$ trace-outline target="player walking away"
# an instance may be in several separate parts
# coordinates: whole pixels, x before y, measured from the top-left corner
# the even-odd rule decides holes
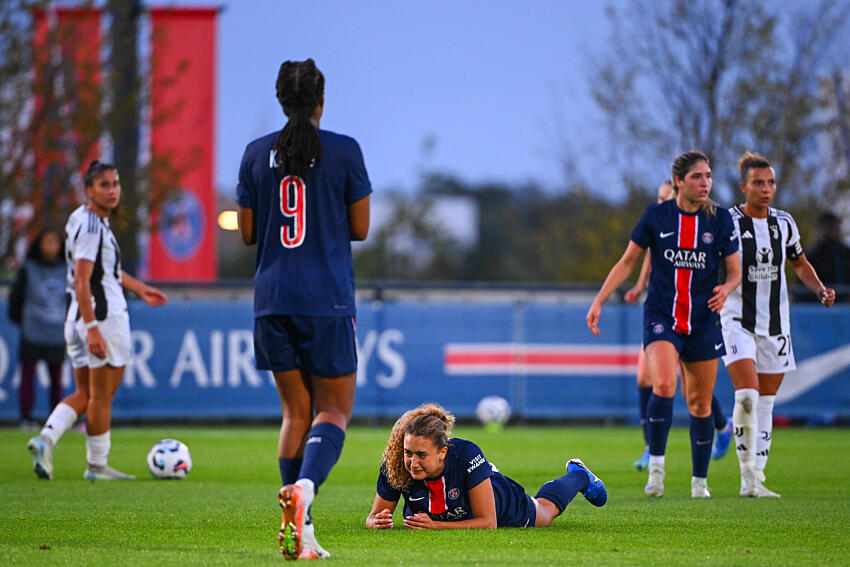
[[[721,314],[726,352],[723,358],[735,389],[735,404],[733,412],[737,455],[741,468],[741,496],[780,498],[778,494],[766,488],[764,471],[771,445],[774,399],[785,373],[796,368],[791,340],[787,283],[784,268],[787,258],[799,278],[827,308],[835,302],[835,291],[823,284],[803,252],[797,227],[792,217],[786,212],[769,207],[776,190],[775,171],[762,155],[747,152],[740,159],[738,165],[745,202],[730,209],[740,242],[740,257],[744,275],[741,287],[730,294]]]
[[[53,479],[52,452],[61,437],[76,421],[81,414],[86,413],[86,468],[84,478],[92,480],[134,479],[132,475],[122,473],[107,464],[111,446],[110,427],[112,402],[130,355],[130,331],[127,305],[122,288],[137,293],[148,305],[159,306],[167,302],[166,296],[160,291],[133,278],[122,270],[118,245],[109,223],[109,217],[119,204],[121,193],[119,175],[115,166],[93,160],[84,177],[88,203],[72,212],[66,225],[67,291],[70,297],[64,332],[67,352],[73,366],[76,391],[64,398],[51,413],[39,435],[29,440],[28,447],[33,459],[36,474],[43,479]]]
[[[412,529],[463,529],[509,527],[549,527],[579,492],[594,506],[603,506],[607,501],[607,487],[578,459],[569,459],[566,464],[566,475],[544,484],[533,498],[526,494],[522,486],[503,474],[483,456],[481,449],[471,441],[450,437],[455,417],[438,405],[427,403],[402,415],[395,423],[381,462],[373,507],[366,520],[366,527],[380,529],[393,528],[392,516],[400,497],[404,497],[403,513],[405,526]]]
[[[634,467],[641,472],[649,467],[649,438],[647,426],[646,413],[649,398],[652,392],[652,384],[644,350],[641,348],[636,375],[637,382],[639,405],[640,424],[645,443],[645,449],[640,458],[633,463]],[[727,453],[732,435],[732,420],[726,417],[715,395],[712,395],[712,418],[714,422],[715,432],[711,455],[711,459],[720,459]],[[645,253],[637,283],[624,294],[624,298],[628,303],[635,304],[647,286],[651,269],[650,255]],[[658,188],[657,203],[662,203],[675,197],[671,180],[666,180]]]
[[[587,314],[587,326],[597,336],[600,332],[598,327],[603,303],[628,277],[645,249],[650,248],[652,266],[647,300],[644,305],[644,346],[653,389],[647,408],[650,456],[649,461],[649,478],[644,492],[650,496],[662,496],[664,491],[666,445],[672,418],[678,368],[681,360],[685,396],[690,413],[692,465],[691,497],[710,498],[706,481],[713,438],[713,422],[711,418],[711,402],[719,357],[725,353],[718,314],[727,297],[740,281],[740,267],[733,224],[727,210],[717,208],[709,198],[712,181],[708,157],[700,152],[692,151],[678,156],[671,167],[676,199],[648,206],[633,232],[626,251],[610,272]],[[717,285],[720,261],[725,263],[727,275],[725,284]]]
[[[281,403],[282,419],[278,448],[279,466],[283,486],[278,495],[284,514],[279,536],[280,548],[286,559],[330,557],[316,540],[310,512],[314,496],[340,456],[354,401],[357,362],[354,320],[355,312],[354,277],[350,240],[365,240],[368,230],[370,184],[358,143],[350,137],[318,129],[324,103],[324,78],[312,59],[301,62],[287,61],[281,65],[276,84],[277,97],[288,120],[283,129],[254,140],[246,147],[240,168],[236,199],[241,237],[246,244],[257,243],[254,309],[255,317],[254,340],[257,369],[273,371]]]

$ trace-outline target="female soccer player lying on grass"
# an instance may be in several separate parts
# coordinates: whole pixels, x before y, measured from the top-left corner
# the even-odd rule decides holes
[[[450,437],[455,417],[438,405],[426,403],[402,415],[395,424],[382,459],[373,507],[366,521],[367,527],[379,529],[393,528],[392,516],[400,496],[404,496],[404,525],[412,529],[452,529],[549,526],[579,491],[593,506],[603,506],[607,500],[606,486],[578,459],[569,459],[566,464],[567,474],[544,484],[534,498],[526,494],[522,486],[502,474],[485,459],[480,448],[470,441]]]

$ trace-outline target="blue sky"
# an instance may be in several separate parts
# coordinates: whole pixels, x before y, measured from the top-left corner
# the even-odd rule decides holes
[[[561,178],[557,155],[561,143],[557,129],[565,125],[573,134],[592,130],[592,108],[584,81],[584,61],[596,42],[603,40],[607,31],[602,3],[569,1],[536,1],[529,4],[509,1],[409,2],[346,1],[290,2],[267,0],[225,1],[219,19],[216,165],[215,178],[221,192],[228,193],[234,189],[242,151],[249,140],[281,127],[285,121],[273,91],[278,68],[283,60],[313,58],[326,76],[326,107],[321,127],[354,136],[360,142],[375,190],[414,189],[422,171],[448,172],[470,182],[497,180],[520,184],[535,180],[546,186],[555,186]],[[186,1],[179,6],[204,5]],[[171,2],[148,2],[159,6]]]

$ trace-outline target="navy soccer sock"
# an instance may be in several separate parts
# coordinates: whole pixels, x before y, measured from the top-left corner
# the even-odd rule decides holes
[[[726,417],[719,402],[716,397],[717,396],[712,396],[711,415],[716,430],[720,430],[725,429],[726,425]]]
[[[279,458],[279,467],[283,486],[294,483],[298,479],[303,459],[301,458]]]
[[[690,428],[693,476],[703,478],[707,477],[708,469],[711,455],[712,445],[714,435],[713,426],[713,421],[711,416],[701,417],[697,417],[690,415]]]
[[[650,397],[652,393],[652,387],[650,386],[644,387],[638,386],[639,394],[639,408],[640,422],[643,432],[646,445],[649,445],[649,435],[647,425],[647,408]]]
[[[330,471],[339,458],[344,444],[345,432],[333,423],[323,422],[314,425],[308,434],[304,452],[303,461],[300,471],[299,478],[305,478],[313,481],[316,492],[326,479]]]
[[[647,406],[647,425],[649,441],[650,455],[660,456],[665,454],[669,431],[672,423],[673,411],[673,397],[662,397],[652,393]]]
[[[546,498],[554,503],[562,513],[573,498],[580,492],[587,489],[588,485],[588,475],[584,472],[580,470],[573,470],[573,471],[557,479],[545,483],[536,494],[535,498]]]

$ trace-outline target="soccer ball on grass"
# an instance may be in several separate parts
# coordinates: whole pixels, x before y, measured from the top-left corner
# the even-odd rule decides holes
[[[165,439],[156,443],[151,449],[147,456],[147,465],[152,475],[159,479],[180,479],[185,478],[192,468],[192,459],[188,447],[180,441],[172,439]]]
[[[481,399],[478,404],[476,410],[476,415],[480,422],[488,429],[499,429],[510,419],[511,413],[511,408],[509,402],[503,397],[496,395],[490,395]]]

